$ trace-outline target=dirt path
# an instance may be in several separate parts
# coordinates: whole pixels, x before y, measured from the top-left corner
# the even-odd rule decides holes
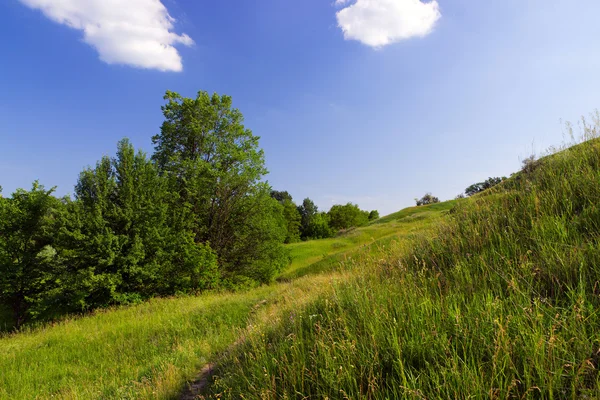
[[[180,400],[194,400],[204,398],[200,395],[208,385],[213,374],[215,363],[209,363],[204,366],[194,381],[190,384],[188,389],[180,396]]]

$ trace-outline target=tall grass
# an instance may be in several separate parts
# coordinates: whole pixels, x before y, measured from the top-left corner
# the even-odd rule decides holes
[[[94,315],[43,325],[0,337],[0,399],[45,399],[50,398],[73,399],[176,399],[206,364],[221,358],[221,354],[233,344],[253,335],[258,335],[270,326],[281,324],[287,316],[285,310],[296,310],[331,291],[332,285],[348,279],[348,272],[366,256],[371,257],[387,248],[392,239],[403,241],[416,231],[421,232],[452,206],[447,204],[434,213],[425,206],[404,215],[411,218],[401,222],[395,221],[357,229],[332,239],[295,244],[292,251],[295,261],[288,272],[287,282],[238,293],[207,294],[197,297],[155,299],[143,304],[98,312]],[[340,268],[342,262],[346,262],[346,268]]]
[[[386,256],[365,254],[362,260],[356,260],[358,273],[354,279],[338,284],[330,294],[288,314],[280,323],[248,339],[219,366],[216,380],[206,397],[276,399],[281,398],[428,398],[488,398],[499,399],[516,398],[573,399],[600,397],[600,250],[600,141],[593,139],[539,160],[494,189],[458,203],[438,229],[417,239],[408,247],[400,243],[396,249],[389,248]],[[597,127],[584,125],[586,139],[597,137]]]
[[[172,399],[177,398],[205,364],[211,361],[238,339],[249,324],[256,328],[272,320],[274,315],[290,306],[290,301],[297,305],[327,289],[330,277],[314,277],[287,284],[267,286],[243,293],[230,293],[166,299],[155,299],[140,305],[99,312],[94,315],[0,337],[0,399]]]

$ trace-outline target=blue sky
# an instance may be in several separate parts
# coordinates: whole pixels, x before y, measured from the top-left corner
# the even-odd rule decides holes
[[[322,210],[350,201],[385,214],[415,203],[413,199],[429,191],[442,199],[451,199],[472,183],[516,171],[525,157],[562,141],[561,119],[573,121],[599,107],[600,75],[598,0],[488,0],[440,0],[423,4],[417,0],[284,1],[280,0],[241,1],[136,0],[7,0],[0,2],[0,182],[5,195],[38,179],[48,187],[58,185],[58,195],[72,193],[79,172],[105,155],[114,155],[118,139],[129,137],[136,147],[152,152],[151,136],[159,132],[163,92],[168,89],[192,97],[199,90],[231,95],[246,119],[246,126],[260,136],[270,173],[266,178],[275,189],[290,191],[297,203],[310,196]]]

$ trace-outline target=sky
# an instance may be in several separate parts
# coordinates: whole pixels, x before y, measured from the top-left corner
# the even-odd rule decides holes
[[[152,154],[151,137],[159,132],[166,89],[193,98],[199,90],[229,95],[245,117],[245,126],[259,136],[270,173],[265,178],[276,190],[287,190],[298,204],[308,196],[325,212],[334,204],[357,203],[362,209],[377,209],[384,215],[414,204],[414,200],[429,191],[442,200],[452,199],[472,183],[518,171],[522,159],[563,141],[564,121],[575,121],[600,107],[599,1],[595,0],[442,0],[423,2],[416,0],[220,0],[1,0],[0,5],[0,181],[5,196],[37,180],[60,195],[72,194],[79,172],[106,155],[113,156],[118,140],[127,136],[136,147]]]

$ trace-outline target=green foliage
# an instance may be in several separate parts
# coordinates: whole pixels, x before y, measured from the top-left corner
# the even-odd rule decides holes
[[[55,247],[55,233],[61,223],[57,218],[64,203],[52,196],[53,189],[47,190],[36,181],[29,192],[19,188],[10,198],[0,198],[0,302],[4,308],[11,309],[15,326],[20,327],[24,322],[44,317],[63,284],[64,271]]]
[[[430,193],[426,193],[421,199],[415,199],[416,205],[419,206],[433,204],[438,203],[440,202],[439,198],[438,198],[434,196]]]
[[[320,212],[313,215],[304,233],[306,239],[322,239],[332,237],[335,233],[334,229],[330,225],[330,218],[328,213]]]
[[[330,226],[335,230],[347,229],[351,227],[357,227],[365,225],[369,222],[369,212],[361,210],[356,204],[348,203],[345,205],[333,205],[328,213],[330,221]]]
[[[279,191],[271,190],[270,195],[283,206],[283,216],[286,222],[287,232],[285,239],[285,243],[293,243],[299,241],[300,239],[301,216],[296,205],[293,201],[292,196],[286,191]]]
[[[310,234],[310,226],[313,219],[318,213],[318,208],[310,198],[305,198],[300,206],[298,206],[298,211],[301,216],[301,225],[300,229],[301,233],[301,238],[305,240],[311,237]]]
[[[369,221],[373,221],[379,219],[380,217],[379,212],[376,210],[371,210],[373,211],[369,212],[368,219]]]
[[[142,152],[137,152],[127,138],[119,142],[116,157],[103,157],[96,165],[81,172],[75,190],[75,202],[68,199],[58,200],[36,183],[31,192],[19,190],[10,198],[0,198],[0,314],[5,315],[7,307],[12,311],[17,327],[30,320],[56,317],[64,313],[85,311],[114,304],[134,303],[155,296],[194,292],[222,287],[235,288],[269,282],[290,261],[282,242],[299,240],[300,215],[287,192],[274,193],[283,198],[282,205],[270,197],[271,189],[260,180],[266,172],[263,152],[258,147],[258,137],[244,127],[242,113],[232,107],[231,97],[199,92],[195,100],[167,91],[162,109],[165,119],[160,133],[152,138],[156,150],[151,160]]]
[[[272,198],[276,199],[278,201],[283,204],[286,201],[293,201],[292,197],[287,191],[283,191],[271,190],[270,194]]]
[[[125,139],[119,143],[116,157],[112,159],[105,157],[92,169],[87,169],[81,173],[76,189],[77,205],[75,209],[81,222],[80,232],[84,239],[75,242],[76,257],[72,261],[79,265],[78,271],[88,270],[84,288],[85,296],[78,301],[87,307],[94,307],[117,303],[126,303],[159,294],[172,294],[178,291],[202,290],[215,286],[219,278],[214,254],[208,245],[194,242],[192,232],[187,232],[170,221],[177,220],[179,210],[169,210],[170,195],[166,179],[160,177],[154,165],[143,152],[135,153],[133,146]]]
[[[471,196],[475,194],[479,193],[492,187],[498,184],[507,179],[506,177],[489,177],[486,181],[477,183],[471,185],[465,189],[465,193],[467,196]]]
[[[274,207],[267,188],[260,184],[260,179],[266,172],[263,151],[258,148],[258,137],[243,126],[243,117],[240,111],[232,107],[231,97],[199,92],[196,98],[185,98],[176,93],[168,91],[165,96],[167,103],[162,108],[165,119],[161,128],[161,133],[152,138],[155,148],[153,159],[157,163],[160,174],[170,182],[169,191],[178,194],[170,204],[172,208],[185,211],[179,221],[182,229],[193,231],[196,243],[208,244],[216,252],[222,275],[230,280],[235,274],[267,283],[272,277],[265,272],[274,271],[281,267],[282,242],[286,239],[280,233],[283,222],[282,207]],[[272,218],[266,216],[266,211],[280,214]],[[262,240],[270,241],[253,248],[249,243],[258,244]],[[257,222],[260,217],[265,217],[263,222]],[[248,272],[254,268],[260,273]]]

